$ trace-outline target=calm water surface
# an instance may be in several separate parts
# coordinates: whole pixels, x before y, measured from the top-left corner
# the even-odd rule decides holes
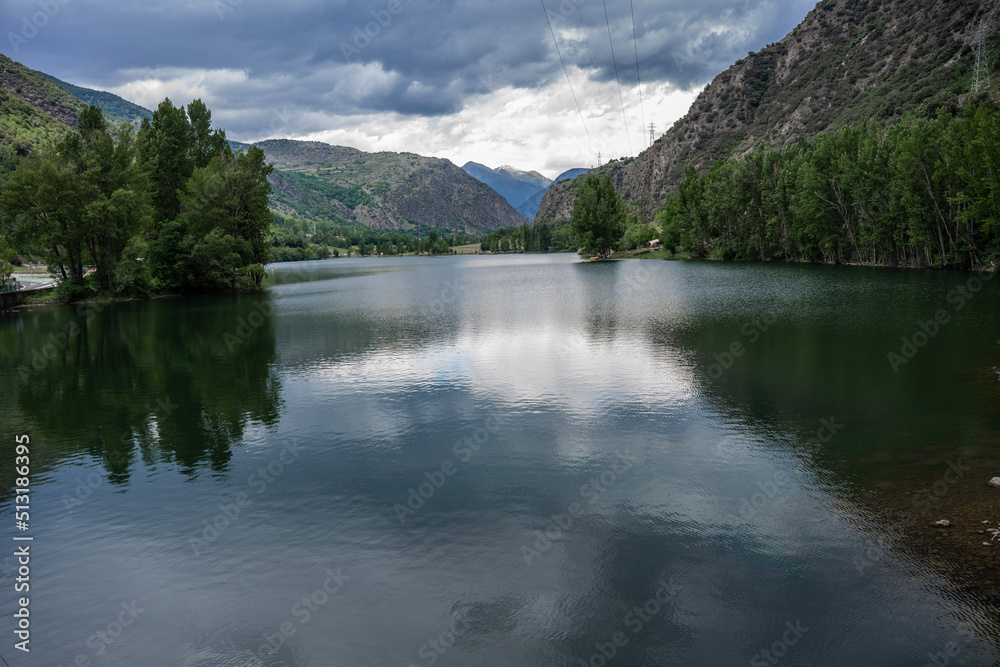
[[[5,540],[13,536],[13,437],[30,434],[32,455],[31,654],[13,650],[13,561],[1,561],[2,656],[12,665],[399,665],[1000,665],[1000,600],[991,580],[1000,562],[985,530],[997,525],[999,492],[984,483],[1000,472],[1000,282],[969,283],[970,274],[807,266],[665,262],[581,263],[569,255],[320,261],[275,266],[268,293],[82,307],[51,306],[4,315],[0,321]],[[939,309],[948,319],[904,357],[902,348]],[[929,527],[943,516],[955,523],[947,530]],[[892,367],[889,351],[907,360]]]

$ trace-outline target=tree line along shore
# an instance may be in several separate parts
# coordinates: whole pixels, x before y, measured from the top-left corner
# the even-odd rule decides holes
[[[269,209],[271,166],[258,146],[234,151],[221,129],[211,129],[211,113],[199,99],[177,108],[167,99],[138,127],[111,127],[98,107],[85,108],[74,131],[23,158],[0,180],[0,278],[8,279],[23,254],[41,258],[58,279],[57,299],[78,300],[103,295],[114,298],[142,298],[158,294],[262,289],[266,263],[344,256],[451,254],[457,245],[490,253],[579,251],[583,255],[776,261],[994,270],[1000,257],[1000,109],[988,103],[967,107],[958,118],[943,110],[933,119],[910,118],[890,125],[849,126],[777,149],[766,143],[741,156],[719,161],[701,175],[691,166],[653,220],[643,220],[642,202],[624,202],[607,173],[580,177],[571,218],[547,224],[507,227],[481,235],[431,230],[381,232],[287,218]],[[660,250],[643,255],[651,244]]]

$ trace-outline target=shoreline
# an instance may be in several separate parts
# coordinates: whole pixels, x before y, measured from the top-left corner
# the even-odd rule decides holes
[[[961,269],[956,268],[881,264],[820,262],[793,260],[757,260],[710,258],[696,258],[660,249],[637,249],[618,252],[602,261],[581,255],[576,251],[563,251],[551,253],[529,252],[497,252],[461,253],[434,255],[411,254],[383,256],[346,257],[271,263],[265,266],[276,264],[295,265],[304,262],[324,262],[342,259],[399,259],[409,257],[456,257],[522,255],[555,255],[576,254],[583,262],[627,260],[631,259],[648,260],[742,263],[787,264],[804,265],[837,266],[864,268],[921,270],[962,273],[996,274],[1000,270],[998,266]],[[86,305],[143,301],[211,294],[242,294],[268,291],[266,285],[259,290],[228,292],[181,294],[177,293],[152,295],[145,297],[124,297],[92,298],[76,301],[61,301],[53,294],[58,285],[45,288],[45,292],[37,298],[30,298],[1,312],[12,312],[47,305]]]
[[[684,254],[672,253],[664,249],[636,249],[618,252],[607,259],[652,259],[682,261],[701,261],[735,263],[792,264],[801,265],[840,266],[868,268],[903,269],[939,271],[994,273],[1000,270],[1000,266],[989,267],[985,266],[965,268],[903,265],[839,262],[806,261],[798,260],[728,259],[708,257],[700,258],[694,258]]]

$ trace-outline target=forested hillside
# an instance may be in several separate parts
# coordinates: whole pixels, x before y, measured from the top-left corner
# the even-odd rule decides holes
[[[968,106],[960,119],[943,110],[932,120],[901,121],[884,128],[873,122],[845,126],[835,132],[777,150],[767,144],[731,161],[719,162],[701,177],[692,166],[660,216],[664,246],[699,257],[956,268],[996,267],[1000,260],[1000,110],[993,105]]]
[[[434,228],[450,235],[476,233],[525,223],[525,219],[498,194],[448,161],[409,153],[373,153],[315,142],[273,140],[259,143],[269,160],[278,166],[270,175],[272,191],[271,206],[280,213],[305,221],[424,233]],[[152,112],[112,94],[80,87],[35,71],[0,55],[0,174],[12,170],[19,157],[27,156],[34,150],[57,142],[76,126],[79,115],[90,103],[100,108],[113,136],[121,122],[137,126],[144,119],[152,119]],[[230,141],[231,150],[248,152],[251,145]]]
[[[447,160],[425,157],[409,153],[368,153],[356,149],[315,142],[272,140],[257,143],[277,169],[271,177],[274,207],[281,213],[308,220],[331,221],[341,224],[353,223],[384,230],[441,229],[451,232],[481,232],[526,222],[500,195]]]
[[[109,92],[90,89],[65,82],[47,74],[39,73],[47,78],[86,104],[100,107],[104,116],[114,127],[124,122],[129,123],[138,127],[143,118],[152,118],[151,111]]]
[[[995,32],[1000,24],[1000,4],[995,0],[934,0],[917,4],[900,0],[822,0],[788,36],[747,56],[716,77],[698,97],[687,114],[647,150],[632,160],[613,161],[598,171],[608,171],[625,200],[639,204],[647,220],[665,207],[669,195],[683,178],[689,165],[702,175],[718,160],[742,155],[764,143],[781,148],[825,132],[871,120],[883,126],[906,118],[934,118],[941,107],[955,114],[970,103],[997,98],[1000,39]],[[538,222],[569,217],[580,179],[551,187],[539,209]],[[976,93],[971,90],[976,38],[981,20],[988,33],[987,49],[994,87]]]
[[[58,290],[62,298],[72,300],[94,296],[144,296],[160,292],[230,291],[260,288],[268,256],[273,218],[268,209],[269,168],[259,147],[233,153],[223,131],[211,128],[211,113],[199,99],[184,107],[174,107],[168,98],[137,131],[125,123],[114,134],[99,108],[91,105],[80,114],[76,127],[52,145],[36,147],[4,180],[0,194],[0,226],[4,264],[9,260],[5,243],[9,239],[17,248],[43,257],[50,271],[60,279]]]

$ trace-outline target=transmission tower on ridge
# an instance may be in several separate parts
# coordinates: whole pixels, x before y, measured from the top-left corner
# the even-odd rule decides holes
[[[978,92],[983,88],[989,87],[990,83],[987,57],[986,50],[986,36],[985,19],[981,19],[978,34],[976,52],[976,61],[973,75],[972,88],[973,92]]]
[[[655,124],[652,122],[650,122],[649,127],[649,145],[652,146],[654,142],[655,133],[654,135],[655,128]]]
[[[598,151],[598,166],[601,166],[601,151]]]

